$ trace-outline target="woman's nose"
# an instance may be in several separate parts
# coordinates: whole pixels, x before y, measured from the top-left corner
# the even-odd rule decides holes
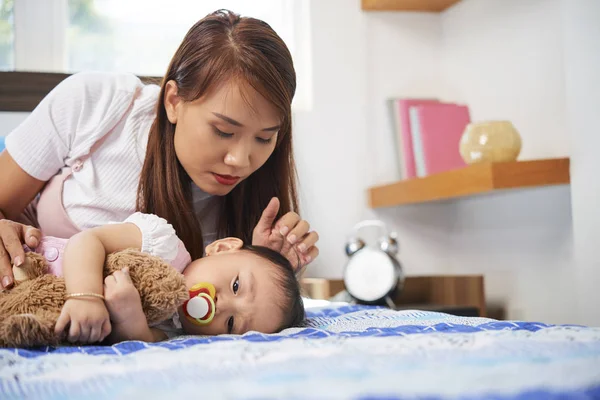
[[[241,169],[249,167],[250,163],[250,149],[245,144],[241,143],[234,147],[229,150],[225,157],[224,163],[228,165],[236,168]]]

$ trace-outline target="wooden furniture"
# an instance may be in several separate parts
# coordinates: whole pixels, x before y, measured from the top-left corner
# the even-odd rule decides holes
[[[463,275],[449,276],[441,275],[439,276],[410,276],[406,278],[404,288],[394,301],[398,308],[410,308],[431,310],[436,309],[441,310],[452,307],[472,307],[478,310],[480,316],[486,316],[486,308],[484,292],[484,278],[480,275]],[[327,299],[345,289],[343,280],[333,280],[314,278],[303,278],[301,284],[305,295],[314,299]]]
[[[485,163],[473,164],[460,169],[445,172],[425,177],[399,181],[394,183],[372,187],[368,190],[369,204],[372,208],[393,206],[406,204],[427,202],[485,193],[503,189],[510,189],[565,184],[570,184],[570,158],[558,158],[527,161],[521,161],[497,163]]]
[[[31,112],[47,94],[62,81],[67,78],[71,74],[61,73],[31,72],[22,72],[11,71],[7,72],[0,72],[0,111],[25,112]],[[160,84],[162,78],[158,77],[150,77],[140,76],[141,80],[146,83],[156,83]]]
[[[434,12],[440,12],[459,2],[461,0],[361,0],[361,6],[362,10],[367,11],[411,11]]]

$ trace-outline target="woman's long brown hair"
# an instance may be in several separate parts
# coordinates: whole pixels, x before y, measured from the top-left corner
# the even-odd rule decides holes
[[[265,22],[251,18],[243,18],[227,10],[219,10],[203,18],[190,29],[172,59],[162,83],[156,117],[150,130],[146,155],[138,187],[137,206],[138,211],[155,214],[165,219],[172,225],[194,259],[201,257],[204,249],[201,226],[193,208],[191,180],[177,159],[174,146],[175,126],[168,120],[164,104],[165,87],[167,82],[172,80],[177,84],[178,94],[184,101],[193,101],[208,93],[212,88],[229,79],[244,80],[275,106],[281,115],[281,126],[274,151],[264,165],[242,182],[221,200],[218,236],[233,236],[241,239],[248,244],[252,244],[252,232],[264,209],[272,197],[279,197],[280,203],[279,217],[289,211],[298,211],[295,164],[292,149],[292,128],[291,105],[296,86],[296,78],[291,55],[284,42]]]

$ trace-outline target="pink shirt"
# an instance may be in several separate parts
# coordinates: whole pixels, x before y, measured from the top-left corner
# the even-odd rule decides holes
[[[178,272],[182,273],[185,268],[191,261],[190,255],[185,248],[182,241],[177,237],[173,228],[163,219],[155,215],[139,213],[139,212],[128,217],[124,222],[136,224],[142,233],[142,242],[141,251],[161,258],[175,268]],[[62,268],[64,252],[68,239],[49,236],[43,236],[39,244],[35,249],[31,249],[25,246],[26,251],[32,251],[45,257],[49,265],[48,273],[57,276],[63,276]]]

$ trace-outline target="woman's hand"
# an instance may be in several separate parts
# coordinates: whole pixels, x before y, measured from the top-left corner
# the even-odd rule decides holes
[[[41,231],[35,228],[5,219],[0,219],[0,276],[2,288],[11,288],[14,283],[14,279],[12,269],[12,264],[19,266],[24,262],[25,253],[23,247],[23,242],[32,249],[37,247],[41,238]],[[0,218],[3,216],[0,212]]]
[[[68,341],[72,343],[93,343],[102,341],[111,331],[111,326],[107,309],[102,299],[82,297],[69,299],[65,303],[55,326],[55,334],[60,337],[63,333],[69,324],[69,330],[67,336]]]
[[[253,239],[252,244],[268,247],[279,252],[287,258],[295,269],[297,274],[308,264],[314,260],[319,254],[319,250],[315,245],[319,238],[317,232],[314,231],[310,232],[310,227],[308,222],[301,219],[299,215],[293,212],[289,212],[275,222],[280,205],[279,200],[273,197],[263,212],[259,221],[253,232]]]

